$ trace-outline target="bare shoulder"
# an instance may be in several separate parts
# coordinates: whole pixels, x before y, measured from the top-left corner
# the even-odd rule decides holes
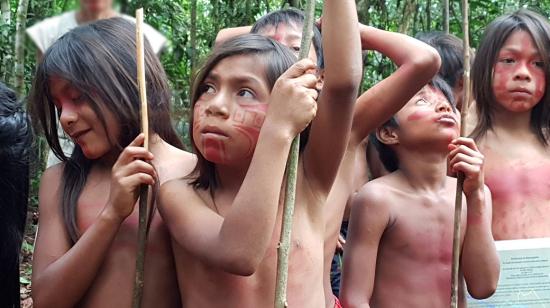
[[[50,208],[53,207],[57,207],[60,194],[61,185],[62,177],[63,177],[64,163],[59,163],[46,169],[41,176],[40,185],[39,195],[40,199],[39,206],[42,211],[44,207]]]
[[[388,204],[388,202],[395,193],[395,189],[394,187],[397,182],[394,174],[389,174],[373,180],[372,180],[367,183],[360,188],[358,192],[354,195],[354,199],[358,202],[366,205],[373,206],[383,206]]]
[[[392,213],[393,205],[395,200],[396,190],[394,186],[397,182],[394,173],[373,180],[364,185],[352,198],[352,206],[351,215],[361,215],[361,219],[370,222],[377,221],[385,225],[389,223],[394,215]]]
[[[155,157],[154,164],[161,178],[161,184],[172,179],[181,178],[189,174],[194,168],[197,162],[196,155],[177,148],[163,141],[163,148],[156,153],[154,151]]]

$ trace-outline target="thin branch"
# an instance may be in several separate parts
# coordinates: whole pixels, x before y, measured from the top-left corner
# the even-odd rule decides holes
[[[462,197],[462,193],[464,178],[464,174],[460,172],[457,178],[457,184],[455,204],[454,225],[452,263],[451,297],[451,308],[455,308],[458,307],[459,268],[460,263],[461,231]],[[463,6],[463,20],[464,36],[463,40],[464,48],[464,73],[463,77],[464,93],[461,114],[461,128],[460,135],[464,136],[466,132],[466,127],[470,98],[471,93],[470,80],[470,58],[469,35],[468,0],[462,0]]]
[[[144,279],[144,270],[145,254],[147,242],[148,209],[147,211],[148,191],[149,187],[146,185],[140,185],[139,210],[138,243],[136,262],[136,270],[133,295],[132,307],[137,308],[141,307],[141,301],[143,293]],[[144,149],[149,149],[149,136],[147,106],[146,85],[145,75],[144,52],[144,41],[142,29],[143,25],[143,9],[141,8],[136,11],[136,55],[137,75],[141,105],[141,131],[145,134]]]
[[[300,135],[297,135],[293,141],[291,146],[289,158],[287,164],[287,173],[285,199],[280,239],[278,250],[277,275],[276,279],[275,302],[275,308],[279,308],[288,307],[287,298],[288,262],[290,251],[291,233],[296,192],[296,187],[297,169],[299,157],[299,153]],[[315,0],[307,0],[305,13],[305,17],[302,35],[302,39],[300,49],[299,59],[303,59],[308,56],[313,34],[313,28],[315,9]]]

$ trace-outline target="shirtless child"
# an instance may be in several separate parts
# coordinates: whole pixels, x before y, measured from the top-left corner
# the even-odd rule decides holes
[[[499,263],[491,232],[491,202],[490,193],[483,183],[483,158],[472,139],[459,138],[459,117],[454,106],[448,86],[441,80],[435,79],[411,99],[396,115],[376,131],[381,160],[392,173],[367,183],[353,199],[349,234],[344,257],[344,266],[341,296],[344,307],[445,307],[450,305],[453,222],[456,179],[447,175],[447,156],[452,172],[465,172],[464,192],[466,204],[463,211],[461,275],[465,280],[471,295],[476,298],[486,298],[495,291],[499,275]],[[464,287],[460,284],[460,306],[465,308]]]

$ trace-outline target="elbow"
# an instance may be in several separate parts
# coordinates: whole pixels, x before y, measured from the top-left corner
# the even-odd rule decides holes
[[[441,59],[438,53],[434,48],[430,46],[426,46],[425,50],[421,54],[420,56],[414,58],[413,63],[412,61],[413,70],[422,76],[425,76],[427,80],[433,78],[438,72],[441,65]]]
[[[468,291],[473,298],[478,299],[483,299],[488,298],[493,295],[496,291],[499,278],[499,274],[495,275],[487,275],[484,280],[484,281],[472,286],[468,286]]]
[[[232,274],[240,276],[250,276],[254,274],[258,269],[261,263],[261,259],[252,257],[253,256],[249,256],[242,254],[244,255],[237,256],[227,260],[223,266],[223,270]]]
[[[494,294],[496,290],[496,284],[494,285],[488,285],[481,288],[469,289],[468,291],[471,296],[475,299],[479,300],[488,298]]]

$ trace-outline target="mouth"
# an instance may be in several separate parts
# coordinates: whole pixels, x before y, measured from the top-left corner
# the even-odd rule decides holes
[[[213,126],[207,125],[209,126],[205,126],[201,131],[201,134],[204,136],[223,137],[229,137],[228,134],[219,128],[215,126]]]
[[[71,139],[72,139],[76,142],[78,142],[78,139],[90,131],[90,129],[87,129],[83,130],[70,134]]]
[[[516,94],[529,95],[533,94],[528,89],[522,88],[517,88],[512,90],[509,92]]]
[[[457,124],[457,120],[452,115],[448,114],[443,114],[445,115],[442,115],[437,118],[436,117],[436,122],[446,124],[450,124],[455,125]]]

